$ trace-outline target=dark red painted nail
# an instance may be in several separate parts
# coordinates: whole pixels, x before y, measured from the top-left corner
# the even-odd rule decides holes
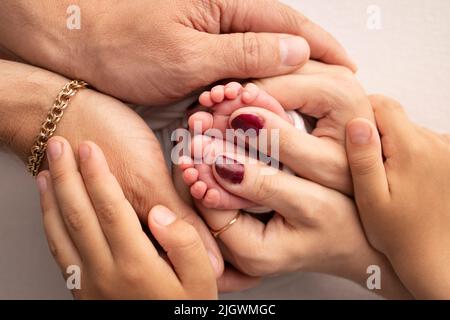
[[[231,125],[232,128],[236,130],[240,129],[246,132],[249,130],[255,130],[257,135],[258,135],[260,130],[264,128],[264,122],[259,116],[251,114],[241,114],[232,120]]]
[[[229,158],[225,156],[221,156],[216,159],[215,166],[216,171],[220,177],[234,184],[239,184],[243,181],[245,169],[244,165],[233,159]]]

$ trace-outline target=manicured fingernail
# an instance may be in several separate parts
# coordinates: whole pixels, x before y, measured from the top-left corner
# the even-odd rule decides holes
[[[46,192],[47,188],[47,179],[45,175],[44,174],[40,174],[37,178],[37,182],[38,188],[40,193],[43,194]]]
[[[260,130],[264,128],[264,121],[259,116],[252,114],[242,114],[234,118],[231,122],[231,127],[236,130],[242,129],[245,133],[249,130],[254,130],[256,131],[256,135],[258,135]]]
[[[212,252],[208,251],[208,255],[212,266],[216,274],[219,274],[220,272],[219,267],[219,263],[217,258]]]
[[[160,207],[152,211],[152,217],[155,221],[157,223],[162,226],[167,226],[171,224],[176,220],[177,216],[171,211],[169,209]]]
[[[50,140],[47,147],[47,155],[50,160],[57,160],[62,154],[63,150],[63,146],[62,142],[55,140]]]
[[[284,65],[291,66],[296,66],[308,60],[309,56],[310,49],[308,43],[303,38],[295,36],[282,36],[279,43],[280,53],[281,60]]]
[[[352,144],[361,145],[365,145],[369,143],[372,135],[372,130],[369,124],[365,122],[361,121],[357,121],[350,124],[348,128],[348,133]]]
[[[79,156],[81,161],[86,161],[89,157],[91,153],[91,149],[90,146],[84,143],[79,145]]]
[[[215,162],[215,168],[218,175],[225,180],[229,181],[233,184],[239,184],[243,181],[245,169],[244,165],[233,159],[229,158],[225,156],[219,156]]]

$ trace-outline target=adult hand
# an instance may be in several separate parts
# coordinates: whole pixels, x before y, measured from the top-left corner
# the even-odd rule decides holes
[[[343,194],[300,177],[288,174],[240,155],[216,150],[217,157],[213,166],[215,180],[227,191],[265,207],[272,208],[277,213],[265,224],[253,216],[244,214],[228,229],[219,235],[219,242],[225,258],[241,271],[253,276],[263,276],[294,271],[322,272],[350,279],[365,286],[367,278],[367,267],[374,265],[380,266],[383,277],[380,293],[387,297],[404,298],[410,297],[396,276],[386,258],[371,247],[366,239],[353,201]],[[220,230],[236,217],[238,211],[232,210],[228,211],[200,208],[203,216],[210,227],[214,230]],[[281,162],[285,163],[289,154],[284,149],[292,147],[288,143],[280,145]],[[228,157],[223,162],[222,154]],[[295,166],[294,172],[299,174]]]
[[[311,135],[301,132],[281,118],[264,109],[256,108],[242,108],[232,114],[229,125],[233,128],[233,120],[241,115],[250,114],[258,117],[270,136],[272,128],[279,131],[280,155],[282,162],[295,171],[301,176],[323,185],[348,194],[353,193],[353,187],[345,149],[345,128],[347,123],[356,117],[361,117],[373,121],[373,111],[365,92],[352,72],[343,67],[327,65],[312,60],[293,74],[253,81],[261,88],[277,99],[286,110],[296,110],[317,120],[316,127]],[[267,141],[270,155],[271,149],[271,141]]]
[[[62,74],[70,78],[80,78],[90,83],[98,90],[129,102],[144,104],[163,104],[183,97],[193,91],[218,80],[229,78],[258,78],[289,73],[308,61],[311,47],[311,57],[329,63],[343,65],[355,70],[354,66],[343,49],[333,37],[295,10],[275,0],[137,0],[129,2],[94,1],[84,0],[77,1],[80,11],[81,22],[80,30],[68,30],[66,10],[74,1],[43,2],[28,0],[3,0],[0,16],[0,46],[28,62]]]
[[[393,100],[380,96],[375,96],[371,98],[381,139],[374,125],[362,119],[356,119],[348,125],[347,150],[355,188],[355,195],[362,220],[369,239],[374,246],[386,254],[404,284],[418,298],[450,299],[450,273],[448,269],[450,262],[450,203],[449,199],[450,189],[450,139],[444,135],[440,135],[411,123],[401,106]]]
[[[80,90],[72,99],[56,131],[57,135],[65,137],[77,154],[80,142],[91,140],[101,147],[110,165],[111,170],[119,182],[125,194],[142,221],[147,221],[148,213],[153,206],[160,204],[166,206],[196,228],[210,253],[217,258],[216,272],[220,275],[223,269],[223,261],[218,247],[201,218],[179,197],[174,187],[157,140],[144,121],[124,104],[117,100],[91,90]],[[48,110],[60,90],[68,80],[45,70],[16,63],[0,61],[0,71],[4,81],[0,86],[0,145],[4,144],[26,161],[31,147]]]
[[[48,147],[49,171],[40,172],[38,183],[40,190],[44,224],[50,248],[64,275],[68,276],[67,271],[69,266],[79,266],[80,286],[72,290],[75,298],[82,299],[217,299],[217,292],[215,274],[207,252],[196,230],[189,224],[165,207],[157,206],[151,210],[148,221],[149,228],[167,254],[170,263],[163,259],[144,232],[131,205],[126,199],[118,182],[111,172],[102,151],[94,143],[81,143],[79,149],[79,171],[70,144],[64,139],[58,137],[50,139]]]

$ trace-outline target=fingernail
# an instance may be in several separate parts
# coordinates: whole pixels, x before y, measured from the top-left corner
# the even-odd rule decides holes
[[[216,160],[215,164],[215,168],[218,175],[225,180],[229,181],[233,184],[239,184],[243,181],[245,169],[244,165],[233,159],[229,158],[225,156],[219,156]]]
[[[264,122],[259,116],[251,114],[242,114],[234,118],[231,122],[231,127],[236,130],[242,129],[245,133],[246,132],[250,130],[254,130],[256,131],[256,135],[259,135],[259,131],[264,128]]]
[[[212,252],[208,251],[208,255],[212,266],[214,270],[216,275],[218,275],[220,272],[219,267],[219,263],[217,258]]]
[[[166,208],[160,208],[153,210],[152,215],[152,216],[156,223],[157,223],[162,226],[167,226],[171,224],[176,220],[177,216],[171,211]]]
[[[47,147],[47,155],[50,160],[57,160],[61,155],[63,151],[63,146],[62,142],[54,140],[50,140]]]
[[[86,161],[89,157],[91,153],[91,149],[90,146],[84,143],[79,145],[79,153],[80,161]]]
[[[279,42],[281,62],[285,65],[290,66],[295,66],[299,65],[304,62],[306,62],[309,57],[309,53],[310,51],[308,43],[303,38],[294,36],[285,36],[280,38],[280,44]]]
[[[38,188],[40,193],[43,194],[46,192],[47,188],[47,180],[45,175],[44,174],[40,174],[37,178],[37,182]]]
[[[365,122],[361,121],[357,121],[359,122],[354,122],[349,125],[348,130],[349,137],[352,144],[361,145],[365,145],[369,143],[372,135],[372,130],[369,124]]]

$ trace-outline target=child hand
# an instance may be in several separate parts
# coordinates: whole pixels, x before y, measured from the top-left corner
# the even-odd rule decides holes
[[[110,171],[102,151],[93,142],[82,143],[79,148],[80,168],[79,171],[69,143],[64,139],[58,137],[50,140],[47,153],[50,170],[42,172],[38,177],[44,224],[50,249],[63,273],[67,276],[67,268],[74,265],[80,267],[80,288],[73,289],[74,298],[90,299],[217,299],[217,290],[214,270],[210,262],[217,263],[211,255],[207,253],[199,236],[193,227],[163,206],[156,206],[150,212],[148,224],[152,233],[167,254],[169,263],[162,257],[144,232],[132,207],[125,197],[119,184]]]
[[[347,127],[347,151],[353,177],[356,199],[364,226],[370,241],[375,247],[386,254],[405,286],[418,298],[450,298],[450,272],[448,268],[450,264],[450,142],[449,136],[440,135],[411,123],[398,103],[387,98],[376,96],[371,99],[381,137],[381,144],[377,130],[371,122],[361,119],[352,120]],[[383,164],[382,151],[386,159]]]

